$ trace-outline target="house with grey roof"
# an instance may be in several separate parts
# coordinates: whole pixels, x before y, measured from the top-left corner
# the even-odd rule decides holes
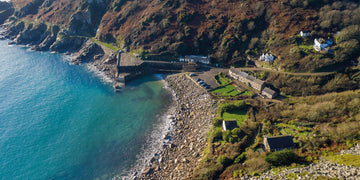
[[[276,97],[277,95],[277,93],[273,90],[267,87],[265,87],[262,91],[262,93],[261,94],[271,99]]]
[[[248,75],[248,74],[237,69],[233,67],[232,66],[229,70],[229,75],[235,79],[236,79],[242,82],[247,84],[249,86],[255,89],[260,91],[264,88],[265,84],[265,82],[254,77],[255,76]]]
[[[271,152],[272,151],[279,151],[285,149],[290,149],[294,148],[295,145],[294,145],[292,136],[290,135],[283,135],[281,136],[265,137],[264,140],[264,145],[266,150]]]
[[[265,82],[261,80],[254,77],[254,79],[251,83],[251,87],[255,88],[256,90],[260,91],[264,88],[265,84]]]
[[[184,57],[180,57],[179,60],[181,62],[193,62],[197,63],[210,64],[210,56],[208,55],[209,56],[193,55],[187,55]]]
[[[223,121],[222,126],[224,131],[228,130],[232,130],[236,128],[238,128],[237,121],[235,120],[226,120],[228,121]]]

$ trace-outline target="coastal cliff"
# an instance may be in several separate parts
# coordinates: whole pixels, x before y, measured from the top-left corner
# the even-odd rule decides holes
[[[58,38],[64,41],[72,41],[75,37],[76,47],[69,51],[76,51],[80,46],[81,38],[89,38],[106,44],[117,50],[121,49],[136,54],[146,60],[175,60],[180,56],[194,54],[211,56],[211,62],[226,66],[231,65],[242,66],[255,64],[256,58],[263,53],[270,52],[278,58],[270,66],[284,71],[299,72],[314,72],[348,65],[359,57],[359,37],[350,35],[352,31],[358,32],[360,9],[358,2],[354,0],[347,1],[319,0],[295,0],[273,1],[269,0],[239,1],[203,0],[199,1],[187,0],[160,1],[98,0],[77,0],[73,1],[61,0],[14,0],[1,6],[6,11],[0,11],[0,22],[6,19],[15,26],[16,23],[25,22],[13,29],[15,35],[25,30],[23,39],[33,41],[32,36],[36,34],[28,28],[27,24],[31,24],[43,31],[45,30],[35,24],[45,24],[49,27],[56,26],[60,28]],[[329,54],[318,55],[311,47],[315,38],[329,38],[334,39],[334,43]],[[34,41],[48,40],[35,50],[46,50],[54,42],[56,31],[53,31],[53,36],[40,37]],[[58,40],[57,45],[52,49],[57,51],[68,44]],[[301,37],[300,32],[308,32],[306,37]],[[21,38],[19,43],[28,43]],[[48,29],[46,34],[50,34]]]

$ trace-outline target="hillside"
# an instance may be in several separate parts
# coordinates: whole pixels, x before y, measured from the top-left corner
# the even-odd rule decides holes
[[[3,21],[13,13],[4,27],[7,31],[4,36],[11,39],[17,44],[39,45],[35,50],[48,50],[62,52],[77,52],[84,41],[90,38],[113,49],[121,49],[140,56],[144,59],[155,60],[175,60],[180,56],[192,54],[210,55],[212,63],[227,66],[259,66],[282,72],[337,72],[325,77],[296,78],[269,73],[261,78],[272,85],[279,91],[292,95],[304,95],[319,94],[336,91],[351,90],[359,88],[360,75],[357,66],[360,54],[360,9],[358,1],[308,0],[285,0],[281,1],[265,0],[229,0],[225,1],[217,0],[172,0],[141,1],[115,0],[78,0],[74,1],[58,0],[12,0],[13,9],[6,5],[1,5],[5,10],[0,11],[0,16]],[[333,44],[318,53],[313,47],[314,39],[321,41],[328,38],[333,39]],[[258,61],[260,55],[267,52],[272,54],[276,57],[272,63]],[[299,31],[308,31],[308,37],[299,36]]]
[[[226,64],[234,64],[244,65],[248,54],[257,56],[266,51],[270,51],[279,56],[284,57],[276,64],[284,69],[296,71],[295,67],[303,71],[316,70],[322,67],[316,65],[304,63],[314,58],[323,59],[328,57],[308,57],[300,50],[293,49],[289,54],[289,47],[293,46],[294,42],[298,42],[294,36],[302,30],[308,30],[319,36],[330,36],[350,25],[360,23],[358,4],[349,2],[345,3],[332,1],[292,0],[279,1],[265,0],[246,1],[232,0],[225,1],[217,0],[209,0],[195,1],[191,0],[155,1],[146,0],[142,1],[112,0],[79,0],[75,1],[57,0],[13,0],[16,11],[15,15],[19,18],[35,21],[42,21],[66,27],[76,34],[92,36],[96,35],[98,39],[141,54],[145,57],[168,59],[187,54],[210,54],[214,61]],[[349,56],[354,57],[360,54],[350,52]],[[340,20],[347,15],[347,20],[342,22]],[[294,53],[301,53],[296,59]],[[358,44],[353,43],[358,49]],[[333,19],[325,19],[329,16]]]
[[[235,178],[245,175],[258,176],[270,169],[297,168],[319,161],[322,157],[333,158],[335,152],[352,147],[359,142],[360,136],[360,7],[359,0],[338,1],[332,0],[144,0],[11,0],[11,3],[0,2],[0,39],[11,39],[10,44],[30,45],[33,50],[65,53],[74,56],[74,64],[88,62],[113,79],[117,78],[120,71],[116,64],[121,50],[131,55],[125,55],[135,60],[137,55],[144,60],[159,60],[172,61],[183,55],[210,55],[212,64],[227,68],[233,66],[263,81],[281,96],[276,100],[262,98],[256,93],[249,91],[238,92],[233,85],[234,81],[223,74],[216,75],[218,84],[225,86],[209,93],[217,102],[216,118],[212,119],[212,126],[207,137],[206,147],[197,168],[190,177],[194,179],[226,179]],[[266,153],[263,146],[264,138],[268,137],[287,134],[293,135],[296,150],[277,153]],[[184,73],[174,84],[181,85],[178,91],[187,89],[196,90],[201,87],[194,81],[190,81]],[[239,127],[230,131],[222,130],[222,121],[235,120]],[[274,60],[260,62],[259,57],[264,53],[274,54]],[[185,114],[201,121],[205,114],[191,115]],[[185,147],[188,141],[179,136]],[[299,31],[307,32],[307,36],[300,36]],[[182,159],[181,162],[186,163],[194,160]],[[193,105],[191,96],[185,98]],[[201,113],[206,111],[202,109],[194,111]],[[181,152],[182,146],[174,147]],[[278,159],[286,162],[278,164]],[[313,45],[318,41],[318,47]],[[210,118],[205,119],[210,124]],[[201,153],[195,153],[196,158]],[[287,161],[289,155],[292,161]]]

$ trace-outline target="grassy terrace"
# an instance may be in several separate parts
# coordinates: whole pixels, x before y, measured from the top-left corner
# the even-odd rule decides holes
[[[221,86],[213,90],[212,93],[217,95],[224,96],[236,96],[242,93],[240,93],[240,92],[236,90],[234,86],[231,84],[229,84],[225,86]]]
[[[246,114],[247,113],[246,110],[238,109],[236,109],[231,111],[225,112],[223,112],[222,115],[223,120],[237,120],[237,125],[241,127],[242,125],[246,120],[247,119]]]
[[[118,47],[113,45],[113,44],[102,42],[98,40],[93,37],[94,38],[91,38],[93,42],[94,42],[98,44],[102,45],[111,49],[115,51],[121,50],[122,49]]]
[[[242,93],[235,89],[235,85],[234,87],[231,83],[231,80],[226,77],[224,73],[219,73],[219,74],[215,76],[215,78],[220,86],[212,91],[212,93],[216,95],[229,97],[230,96],[236,96],[241,94]]]
[[[224,86],[230,84],[231,82],[231,80],[225,77],[225,74],[221,72],[220,74],[219,72],[219,74],[215,76],[215,78],[220,86]]]

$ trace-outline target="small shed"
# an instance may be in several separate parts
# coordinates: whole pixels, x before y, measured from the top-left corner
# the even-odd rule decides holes
[[[223,121],[222,126],[223,126],[223,130],[225,131],[228,130],[232,130],[238,127],[237,122],[236,120],[229,120],[227,121]]]
[[[284,135],[282,136],[265,137],[264,140],[264,145],[266,150],[269,151],[279,151],[283,149],[289,149],[294,148],[294,146],[293,139],[291,135]]]

